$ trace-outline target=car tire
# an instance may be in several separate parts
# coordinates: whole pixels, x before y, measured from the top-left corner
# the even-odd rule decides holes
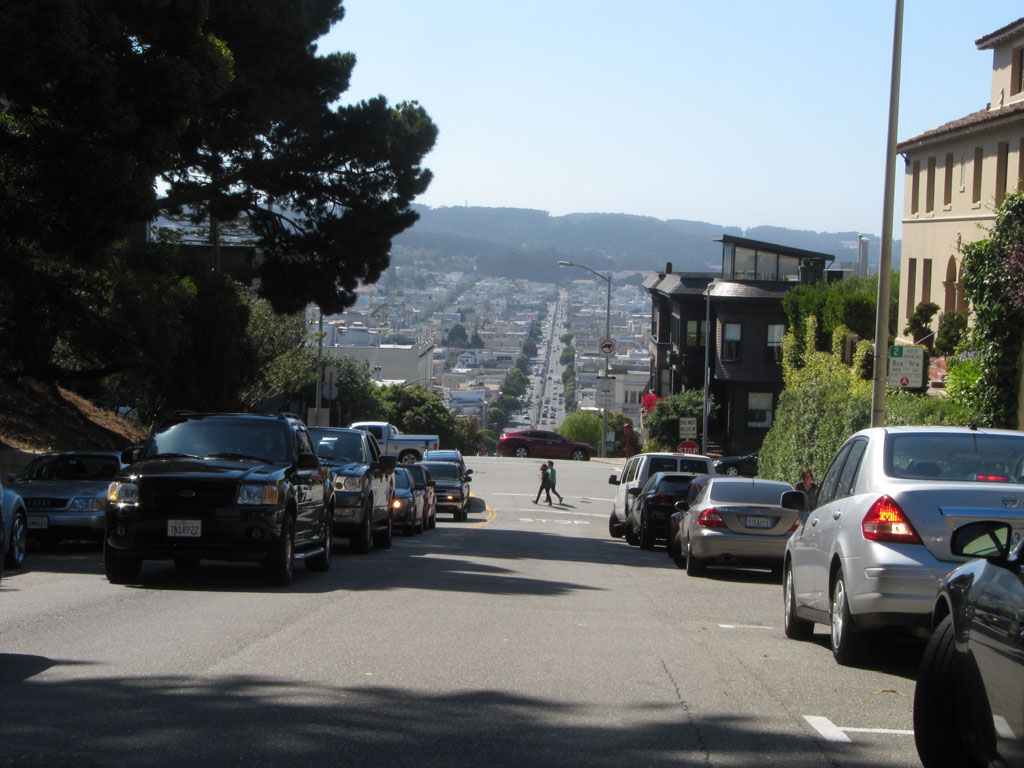
[[[263,563],[264,582],[273,586],[286,586],[291,583],[294,573],[295,522],[290,512],[286,511],[282,523],[281,533],[277,540],[273,542],[268,552],[267,558]]]
[[[373,510],[372,499],[366,505],[362,522],[354,535],[350,537],[350,545],[353,551],[359,554],[367,554],[373,547],[374,541],[372,527]]]
[[[4,567],[9,570],[19,569],[23,567],[27,549],[27,523],[25,515],[20,511],[15,514],[11,529],[11,538],[8,544],[8,550],[4,558]]]
[[[642,550],[652,550],[654,547],[654,540],[653,531],[649,523],[649,515],[645,514],[645,510],[641,510],[640,517],[640,529],[638,538],[639,546]]]
[[[795,611],[796,605],[793,578],[792,564],[788,560],[785,565],[783,578],[784,592],[784,632],[788,638],[796,640],[809,640],[813,633],[814,623],[797,617]]]
[[[609,533],[612,538],[623,538],[624,524],[619,522],[618,522],[614,510],[610,513],[609,522]]]
[[[404,451],[399,454],[398,461],[401,464],[414,464],[420,461],[420,456],[414,451]]]
[[[627,517],[624,527],[624,537],[627,543],[633,546],[637,546],[639,542],[638,534],[632,521],[631,517]]]
[[[686,549],[686,558],[685,569],[688,576],[695,577],[700,577],[704,575],[706,571],[706,564],[701,560],[693,556],[689,540],[687,538]]]
[[[422,535],[426,527],[426,511],[424,510],[421,514],[418,521],[413,528],[413,535]]]
[[[385,530],[373,533],[373,546],[380,549],[391,549],[393,542],[393,519],[389,509],[386,521]]]
[[[915,742],[918,754],[925,768],[938,768],[951,765],[969,766],[974,764],[965,751],[961,736],[958,712],[955,666],[954,630],[951,617],[947,616],[941,621],[932,634],[923,653],[918,673],[913,705],[913,725]]]
[[[429,524],[430,529],[436,529],[437,520],[436,517],[436,508],[432,513],[430,519],[430,526]]]
[[[129,584],[137,581],[141,572],[142,560],[138,557],[120,555],[105,542],[104,547],[104,571],[109,582],[113,584]]]
[[[329,509],[325,513],[323,524],[324,529],[322,533],[323,547],[323,551],[305,560],[307,570],[315,572],[323,572],[329,570],[333,552],[333,538],[334,516],[333,509]]]
[[[585,461],[589,460],[589,456],[588,452],[583,449],[578,448],[573,450],[571,456],[572,460],[577,461]]]
[[[682,537],[681,533],[677,533],[673,539],[668,543],[666,549],[668,554],[678,568],[683,569],[686,567],[687,559],[682,548]]]
[[[512,455],[518,458],[527,458],[530,456],[530,452],[528,448],[524,445],[520,445],[515,447]]]
[[[830,643],[835,660],[841,665],[848,666],[855,664],[861,657],[864,649],[864,637],[857,629],[850,613],[844,576],[841,571],[837,574],[832,590],[830,604]]]

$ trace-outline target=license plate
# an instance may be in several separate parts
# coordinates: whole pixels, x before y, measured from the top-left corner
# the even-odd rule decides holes
[[[168,520],[167,527],[167,535],[170,537],[201,537],[201,521],[197,520]]]
[[[27,520],[27,527],[30,529],[48,529],[48,517],[44,516],[29,516]]]
[[[748,515],[745,519],[745,524],[747,528],[770,529],[773,525],[772,518],[767,516],[760,516]]]

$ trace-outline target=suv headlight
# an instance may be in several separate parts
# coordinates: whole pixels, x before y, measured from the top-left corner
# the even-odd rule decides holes
[[[278,502],[278,488],[274,485],[267,485],[260,484],[256,485],[240,485],[237,501],[238,505],[276,505]]]
[[[361,478],[354,476],[339,476],[335,478],[335,491],[359,491],[361,484]]]
[[[105,509],[105,498],[90,498],[80,497],[72,500],[68,510],[73,511],[98,511]]]
[[[106,499],[109,502],[120,504],[137,504],[139,500],[138,489],[138,484],[134,482],[123,482],[113,481],[108,487]]]

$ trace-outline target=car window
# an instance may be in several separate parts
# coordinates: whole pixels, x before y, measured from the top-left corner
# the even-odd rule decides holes
[[[711,497],[714,503],[738,503],[779,504],[782,492],[793,489],[789,485],[762,482],[752,483],[748,481],[743,483],[721,482],[712,484]]]
[[[249,419],[189,418],[165,426],[155,433],[147,448],[146,459],[168,454],[178,454],[200,456],[212,456],[220,454],[233,454],[246,455],[278,461],[291,460],[291,445],[288,427],[281,422]]]
[[[457,481],[461,480],[461,475],[459,467],[456,464],[444,462],[446,463],[435,463],[429,465],[429,470],[434,478],[447,481]]]
[[[704,460],[690,459],[680,459],[678,469],[683,472],[690,472],[698,474],[706,474],[708,471],[707,464]]]
[[[640,459],[632,459],[628,464],[627,467],[623,474],[624,480],[628,482],[633,480],[636,476],[638,467],[640,463]]]
[[[895,477],[947,481],[1024,482],[1024,435],[998,435],[979,433],[921,432],[891,434],[887,437],[885,462],[886,474]]]
[[[830,501],[834,498],[840,474],[846,458],[852,445],[848,443],[843,445],[835,457],[827,470],[818,492],[815,507],[820,506]]]
[[[840,473],[835,498],[841,498],[852,495],[853,489],[868,442],[866,438],[853,440],[848,456]]]
[[[365,463],[363,435],[355,432],[344,432],[322,431],[313,429],[311,433],[312,437],[317,440],[316,451],[319,456],[330,461],[345,461]]]
[[[681,497],[685,496],[690,486],[690,478],[684,478],[667,476],[662,478],[657,487],[659,493]]]
[[[677,460],[673,457],[651,457],[650,464],[649,474],[653,475],[654,473],[662,471],[673,471],[677,470]]]
[[[402,468],[397,468],[395,472],[395,486],[398,488],[409,489],[411,485],[409,472]]]
[[[59,456],[45,456],[33,460],[17,477],[19,481],[58,480],[72,479],[77,480],[111,480],[120,468],[118,460],[115,456],[91,455],[61,455]]]
[[[308,432],[304,429],[299,429],[295,431],[298,445],[298,449],[300,453],[316,453]]]

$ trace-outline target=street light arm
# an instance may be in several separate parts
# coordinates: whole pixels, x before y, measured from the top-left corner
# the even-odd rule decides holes
[[[557,266],[564,267],[574,267],[581,268],[589,272],[611,284],[611,275],[607,276],[600,273],[587,266],[569,261],[559,261]]]

